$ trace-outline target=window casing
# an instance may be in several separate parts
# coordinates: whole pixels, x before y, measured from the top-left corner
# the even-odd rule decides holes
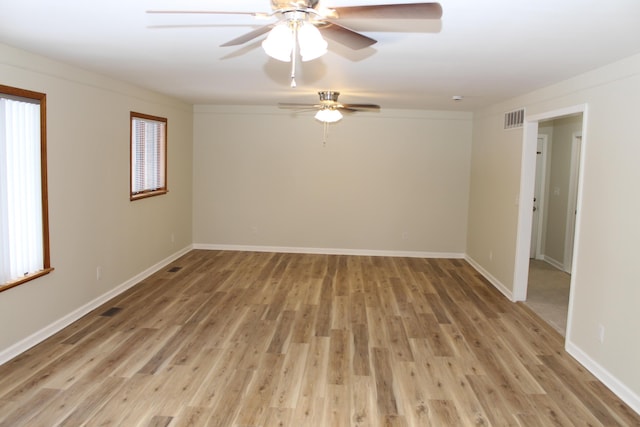
[[[131,136],[130,141],[130,153],[131,157],[130,166],[130,200],[134,200],[167,193],[167,119],[140,113],[131,112],[130,119]]]
[[[50,263],[47,184],[46,117],[46,94],[0,85],[0,292],[49,273],[53,270]]]

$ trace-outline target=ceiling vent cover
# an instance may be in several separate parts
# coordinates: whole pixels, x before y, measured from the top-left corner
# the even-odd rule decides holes
[[[505,130],[509,129],[520,128],[523,126],[524,118],[524,109],[515,110],[507,113],[505,113],[504,128]]]

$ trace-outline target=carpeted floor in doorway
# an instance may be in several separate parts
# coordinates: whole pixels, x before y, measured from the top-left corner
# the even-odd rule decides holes
[[[530,262],[527,297],[525,304],[564,336],[566,332],[567,318],[569,295],[570,275],[563,271],[559,270],[547,262],[540,260],[531,259]]]

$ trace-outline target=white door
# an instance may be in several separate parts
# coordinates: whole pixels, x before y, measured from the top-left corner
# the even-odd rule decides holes
[[[575,223],[577,211],[577,192],[579,177],[579,169],[582,144],[582,137],[580,133],[573,134],[571,157],[568,207],[564,257],[564,271],[571,274],[572,268],[572,263],[575,235]]]
[[[547,139],[546,135],[538,136],[536,156],[536,169],[534,193],[531,238],[530,253],[530,257],[535,259],[541,257],[540,249],[542,230],[544,191],[546,156],[546,143]]]

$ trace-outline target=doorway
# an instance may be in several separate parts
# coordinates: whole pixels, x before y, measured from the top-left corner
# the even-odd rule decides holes
[[[562,297],[547,296],[542,298],[542,304],[553,305],[554,318],[545,319],[568,339],[571,331],[571,294],[574,260],[578,254],[574,247],[578,240],[579,226],[579,206],[581,182],[581,153],[584,147],[586,123],[586,104],[525,118],[525,123],[517,241],[513,299],[533,304],[534,297],[529,301],[529,280],[531,274],[537,281],[541,277],[553,294],[560,290],[551,283],[559,281],[565,283],[566,289]],[[554,277],[543,278],[548,273],[552,273]],[[538,313],[544,319],[545,313]]]

